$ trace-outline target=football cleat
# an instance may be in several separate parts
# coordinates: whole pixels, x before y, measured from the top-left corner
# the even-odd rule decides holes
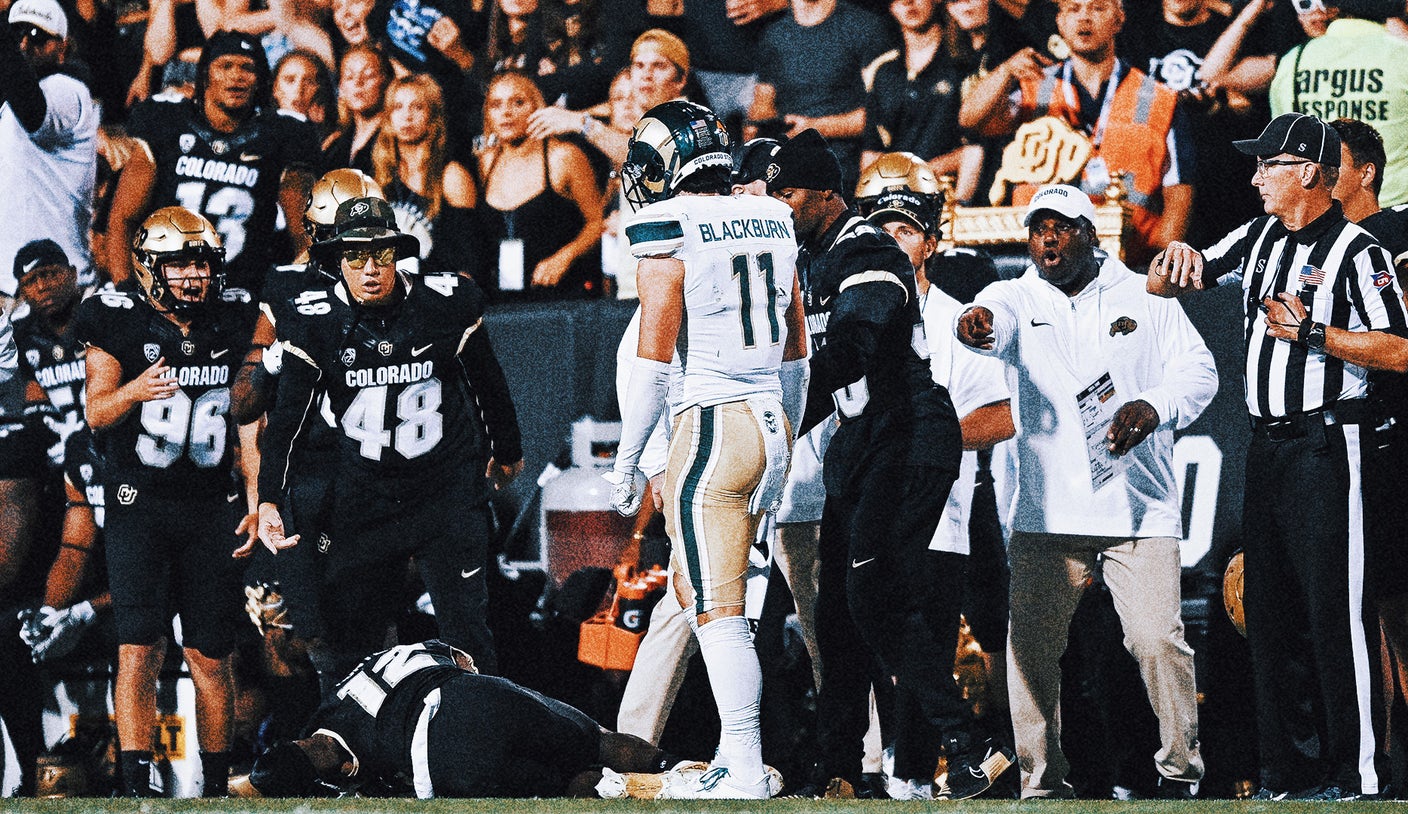
[[[1000,775],[1016,763],[1015,754],[1009,749],[990,740],[979,743],[972,748],[956,755],[949,755],[948,772],[939,779],[939,788],[934,794],[935,799],[959,800],[975,797],[989,789]]]
[[[733,775],[728,767],[716,766],[701,772],[679,785],[671,784],[663,788],[656,799],[767,799],[778,795],[783,787],[780,773],[770,767],[765,767],[765,773],[756,780],[750,782]]]

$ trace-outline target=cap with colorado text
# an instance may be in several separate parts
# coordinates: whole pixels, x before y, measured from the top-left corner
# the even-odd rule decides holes
[[[1245,154],[1260,157],[1275,156],[1283,153],[1293,155],[1327,166],[1336,167],[1340,166],[1341,142],[1337,132],[1318,117],[1297,113],[1286,113],[1275,118],[1266,126],[1258,138],[1253,140],[1237,140],[1232,143],[1236,149]]]
[[[67,17],[57,0],[18,0],[9,8],[8,21],[12,28],[22,25],[32,25],[60,39],[66,39],[68,30]]]
[[[931,231],[935,228],[934,204],[923,196],[910,190],[902,188],[893,188],[885,191],[875,198],[873,209],[866,218],[873,223],[879,224],[898,218],[904,219],[923,231]]]
[[[1047,185],[1038,190],[1029,202],[1023,218],[1023,226],[1029,226],[1034,214],[1041,210],[1049,210],[1070,219],[1083,218],[1094,225],[1096,214],[1095,207],[1089,196],[1079,189],[1069,185]]]

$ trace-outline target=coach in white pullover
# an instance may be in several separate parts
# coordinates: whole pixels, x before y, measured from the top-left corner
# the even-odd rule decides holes
[[[1128,649],[1135,656],[1160,727],[1161,747],[1155,756],[1161,795],[1187,797],[1204,772],[1198,746],[1193,654],[1184,640],[1180,611],[1181,512],[1173,469],[1173,431],[1191,424],[1216,394],[1217,377],[1212,356],[1182,310],[1145,292],[1143,278],[1097,248],[1090,198],[1071,186],[1048,186],[1034,195],[1026,214],[1032,264],[1019,279],[990,284],[956,322],[959,341],[1009,362],[1009,381],[1016,404],[1018,482],[1009,552],[1012,572],[1008,663],[1009,691],[1024,797],[1069,797],[1068,764],[1060,748],[1060,658],[1065,649],[1071,616],[1088,581],[1099,568],[1120,616]]]

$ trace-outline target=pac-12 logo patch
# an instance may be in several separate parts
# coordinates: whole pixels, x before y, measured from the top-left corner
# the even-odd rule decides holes
[[[343,350],[340,358],[344,365],[350,367],[356,362],[356,348],[348,347]]]
[[[1137,324],[1135,320],[1126,316],[1122,316],[1110,324],[1109,335],[1113,337],[1117,333],[1124,335],[1134,332],[1137,328]]]
[[[144,357],[150,362],[155,362],[160,356],[160,346],[156,343],[145,343],[143,347]]]
[[[1393,278],[1391,273],[1387,271],[1380,271],[1373,274],[1372,281],[1376,289],[1382,289],[1391,285]]]
[[[135,501],[139,491],[134,487],[128,484],[121,484],[118,488],[116,496],[119,504],[126,506],[132,505]]]
[[[37,367],[40,360],[40,354],[39,350],[31,348],[26,351],[26,359],[31,367]]]
[[[195,146],[196,140],[196,135],[189,133],[185,133],[180,135],[178,142],[180,148],[183,154],[188,153]]]

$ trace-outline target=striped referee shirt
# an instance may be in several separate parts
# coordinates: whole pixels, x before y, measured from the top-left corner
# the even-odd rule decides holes
[[[1346,220],[1337,201],[1330,210],[1298,231],[1290,231],[1274,216],[1259,217],[1239,227],[1205,252],[1204,280],[1215,279],[1220,286],[1238,280],[1244,290],[1245,396],[1248,412],[1258,418],[1279,418],[1328,407],[1341,399],[1363,398],[1368,394],[1366,369],[1301,345],[1268,336],[1260,301],[1286,291],[1298,295],[1312,320],[1347,331],[1381,330],[1400,335],[1408,334],[1408,316],[1389,255],[1369,233]]]

